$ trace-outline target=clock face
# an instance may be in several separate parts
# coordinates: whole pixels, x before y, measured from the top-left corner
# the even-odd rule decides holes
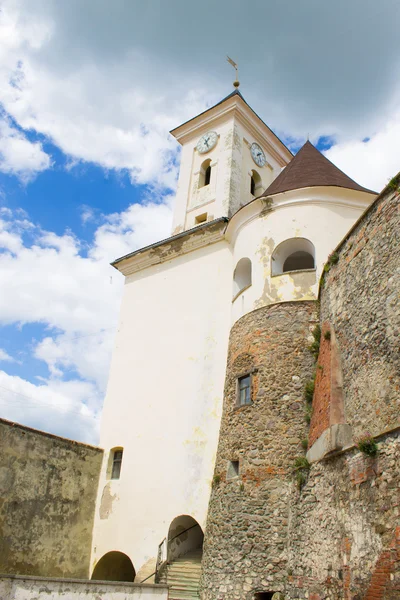
[[[252,157],[254,161],[259,167],[263,167],[266,163],[266,158],[264,152],[260,146],[257,143],[253,143],[250,148]]]
[[[201,154],[205,153],[212,149],[216,144],[218,140],[218,134],[214,131],[209,131],[200,138],[196,146],[197,151]]]

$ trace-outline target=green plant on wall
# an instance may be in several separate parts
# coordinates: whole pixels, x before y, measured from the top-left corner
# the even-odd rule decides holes
[[[218,486],[221,481],[221,476],[219,474],[215,474],[213,478],[213,482],[212,483],[213,487]]]
[[[304,397],[307,403],[311,404],[313,400],[313,398],[315,387],[315,379],[313,379],[306,382],[304,390]]]
[[[360,451],[367,455],[372,457],[376,456],[378,451],[378,447],[376,442],[373,437],[370,433],[366,432],[361,436],[357,439],[357,446]]]
[[[317,324],[314,328],[312,333],[314,340],[312,343],[309,347],[310,352],[311,352],[316,360],[318,357],[320,346],[321,332],[321,328],[319,324]]]
[[[388,188],[392,191],[399,192],[400,190],[400,174],[397,175],[390,180],[388,184]]]
[[[297,485],[300,491],[307,481],[308,475],[310,468],[310,464],[305,456],[299,456],[295,458],[293,465],[293,472],[295,475]]]

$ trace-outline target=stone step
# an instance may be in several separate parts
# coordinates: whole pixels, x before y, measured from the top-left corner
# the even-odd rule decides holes
[[[169,564],[162,579],[169,587],[169,600],[199,600],[199,584],[201,572],[201,561],[202,555],[201,551],[194,551],[176,559]]]

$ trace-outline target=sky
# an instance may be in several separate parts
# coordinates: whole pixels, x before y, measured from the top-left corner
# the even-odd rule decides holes
[[[124,279],[109,263],[119,256],[169,236],[179,162],[179,147],[168,131],[230,94],[235,73],[226,60],[227,53],[239,64],[240,89],[247,102],[295,153],[308,137],[333,162],[362,185],[380,191],[399,170],[400,108],[400,46],[398,42],[399,0],[335,0],[254,0],[250,5],[242,0],[202,0],[201,4],[182,0],[67,0],[0,0],[0,417],[88,443],[98,444],[99,426]]]

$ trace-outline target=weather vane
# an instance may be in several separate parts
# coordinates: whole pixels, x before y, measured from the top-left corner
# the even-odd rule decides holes
[[[238,79],[238,66],[228,55],[227,57],[227,61],[235,68],[236,74],[236,79],[233,83],[234,88],[238,88],[240,84],[239,80]]]

